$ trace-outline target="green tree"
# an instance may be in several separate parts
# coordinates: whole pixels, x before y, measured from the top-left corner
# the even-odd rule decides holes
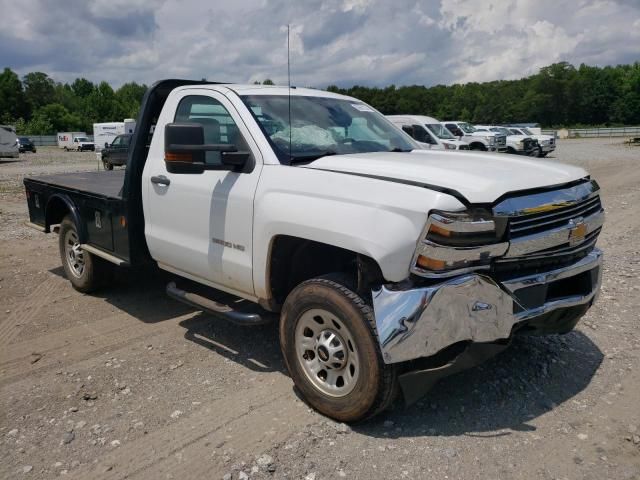
[[[9,124],[13,119],[23,118],[27,116],[29,112],[22,84],[17,74],[7,67],[0,75],[0,117]]]
[[[26,99],[33,111],[43,106],[54,102],[55,96],[55,83],[46,73],[40,72],[32,72],[24,75],[23,82]]]

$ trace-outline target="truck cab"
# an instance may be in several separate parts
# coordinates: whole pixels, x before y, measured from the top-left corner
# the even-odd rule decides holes
[[[445,121],[441,122],[449,131],[453,135],[461,140],[468,142],[470,150],[474,150],[494,152],[507,152],[506,135],[488,131],[478,131],[470,124],[466,122],[456,121]]]
[[[79,151],[86,151],[90,150],[91,151],[95,150],[95,146],[94,143],[84,136],[80,136],[78,137],[74,137],[72,144],[72,149]]]
[[[317,411],[341,421],[362,421],[388,408],[400,392],[408,404],[423,396],[439,378],[477,364],[507,347],[511,338],[521,332],[560,333],[570,332],[595,300],[601,282],[602,254],[595,245],[605,219],[597,184],[583,169],[554,163],[482,153],[420,150],[414,140],[360,100],[319,90],[256,85],[215,84],[182,80],[165,80],[151,87],[145,96],[128,153],[126,169],[24,178],[31,226],[45,232],[57,231],[64,273],[78,291],[89,293],[103,287],[112,268],[136,268],[152,263],[173,275],[166,292],[173,298],[212,315],[212,321],[228,321],[247,326],[278,320],[281,355],[302,397]]]
[[[455,137],[437,120],[431,117],[418,115],[387,115],[387,118],[395,125],[403,130],[419,143],[421,147],[425,149],[444,150],[469,150],[469,144],[465,141],[459,140]]]

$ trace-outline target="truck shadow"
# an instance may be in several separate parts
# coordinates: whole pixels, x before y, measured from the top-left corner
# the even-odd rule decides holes
[[[200,313],[195,316],[180,322],[180,326],[186,329],[184,338],[241,365],[255,372],[278,372],[287,375],[279,347],[277,322],[265,325],[246,327],[235,325],[212,315],[204,313]]]
[[[603,359],[603,354],[587,336],[578,330],[565,335],[556,335],[544,337],[516,337],[509,348],[486,363],[442,380],[421,400],[407,408],[399,405],[389,413],[364,424],[355,426],[353,430],[366,435],[384,438],[463,435],[482,437],[489,437],[510,435],[512,431],[535,431],[536,427],[528,423],[573,398],[590,384]]]

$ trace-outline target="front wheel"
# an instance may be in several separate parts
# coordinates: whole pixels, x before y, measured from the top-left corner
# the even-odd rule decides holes
[[[109,161],[105,159],[104,161],[103,159],[103,165],[105,170],[113,170],[114,166]]]
[[[76,290],[86,293],[96,290],[106,279],[109,273],[108,267],[102,259],[97,258],[89,253],[84,251],[81,246],[77,229],[75,223],[70,216],[66,216],[60,224],[59,237],[59,247],[62,264],[66,276]]]
[[[296,287],[288,296],[283,307],[280,323],[280,342],[286,365],[293,380],[306,402],[320,412],[339,421],[353,422],[368,418],[387,408],[392,402],[397,391],[397,374],[394,366],[384,364],[375,331],[375,322],[372,309],[362,298],[343,283],[330,277],[310,279]]]

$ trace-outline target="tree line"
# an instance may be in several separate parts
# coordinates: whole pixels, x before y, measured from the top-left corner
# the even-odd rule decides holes
[[[44,72],[30,72],[21,79],[8,67],[0,75],[0,123],[15,125],[18,134],[30,135],[51,134],[62,131],[81,131],[92,133],[93,123],[119,121],[137,116],[142,98],[147,89],[146,85],[133,82],[124,84],[115,90],[105,81],[96,84],[82,77],[69,84],[56,82]]]
[[[441,119],[457,119],[484,124],[535,122],[545,127],[640,125],[640,61],[633,64],[602,67],[581,65],[577,68],[565,61],[541,68],[538,73],[522,79],[448,85],[424,86],[419,85],[378,87],[354,86],[347,89],[329,85],[328,90],[358,98],[386,114],[400,114],[405,113],[429,115]],[[30,72],[21,78],[7,67],[0,75],[0,123],[15,125],[18,133],[27,135],[52,134],[61,131],[80,131],[91,132],[93,123],[115,121],[137,117],[141,101],[148,86],[133,82],[125,84],[115,90],[106,82],[94,83],[81,77],[70,83],[56,82],[44,72]],[[265,80],[262,84],[272,84],[271,80]]]
[[[540,123],[543,127],[640,125],[640,62],[628,65],[600,67],[581,65],[577,68],[566,62],[560,62],[540,69],[539,73],[517,80],[503,80],[480,83],[470,83],[427,87],[418,85],[397,87],[393,85],[384,88],[357,86],[346,88],[330,86],[328,90],[358,98],[386,114],[418,114],[431,116],[441,120],[464,120],[475,124]]]

